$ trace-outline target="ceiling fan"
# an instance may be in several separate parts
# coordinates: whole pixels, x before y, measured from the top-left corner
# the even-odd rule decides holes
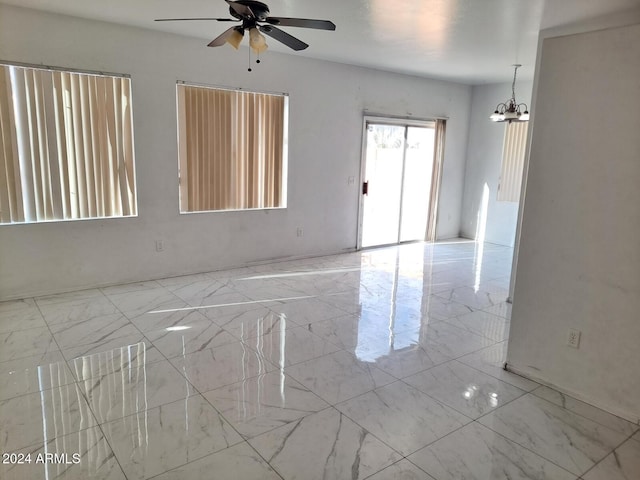
[[[241,25],[235,26],[228,29],[207,45],[211,47],[221,46],[228,43],[238,50],[245,31],[249,30],[250,47],[258,54],[266,50],[267,46],[265,39],[261,32],[282,43],[292,49],[298,51],[306,49],[309,45],[295,37],[276,27],[278,26],[297,27],[334,31],[336,27],[333,22],[326,20],[280,17],[271,17],[269,7],[263,2],[252,0],[225,0],[229,5],[229,13],[233,18],[180,18],[158,19],[154,21],[214,21],[225,22],[242,21]]]

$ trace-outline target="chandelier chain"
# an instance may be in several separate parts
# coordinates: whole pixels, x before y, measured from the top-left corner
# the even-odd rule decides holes
[[[515,102],[515,87],[517,74],[517,70],[519,67],[519,65],[515,65],[514,74],[512,86],[512,98]]]

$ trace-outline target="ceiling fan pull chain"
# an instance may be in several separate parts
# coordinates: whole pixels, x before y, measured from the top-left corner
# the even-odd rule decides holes
[[[248,71],[249,72],[253,71],[252,70],[251,65],[251,48],[248,49],[249,56],[248,59],[249,57],[248,66],[249,64]]]

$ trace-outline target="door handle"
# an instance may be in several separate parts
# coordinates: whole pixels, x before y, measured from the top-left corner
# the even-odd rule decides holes
[[[368,181],[364,182],[363,181],[362,188],[362,194],[364,195],[368,195],[369,183]]]

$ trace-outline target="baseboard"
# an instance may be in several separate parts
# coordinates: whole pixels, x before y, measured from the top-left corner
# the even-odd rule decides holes
[[[342,254],[352,253],[357,250],[353,247],[340,250],[313,254],[295,255],[255,260],[227,266],[201,271],[194,271],[175,273],[169,273],[163,276],[157,276],[149,278],[130,278],[115,282],[105,282],[87,283],[74,287],[63,288],[41,289],[23,292],[16,295],[0,296],[0,302],[5,301],[19,300],[27,298],[37,297],[61,294],[80,291],[148,281],[214,272],[218,272],[240,268],[265,265],[273,263],[282,263],[282,262],[324,257]]]
[[[507,363],[505,365],[505,369],[510,372],[548,387],[561,393],[565,394],[583,402],[612,414],[630,422],[640,425],[640,414],[628,412],[612,406],[603,404],[581,393],[554,384],[546,380],[545,379],[521,370]]]

